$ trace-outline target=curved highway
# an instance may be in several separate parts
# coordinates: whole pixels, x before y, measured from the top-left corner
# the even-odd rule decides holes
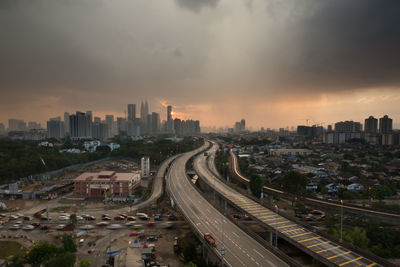
[[[167,181],[167,188],[172,198],[195,229],[201,236],[205,233],[209,232],[217,240],[217,248],[215,248],[217,255],[221,255],[220,250],[223,242],[226,251],[225,258],[225,264],[229,266],[288,266],[287,264],[262,246],[256,241],[245,233],[238,227],[227,219],[216,209],[197,191],[189,180],[186,174],[186,164],[191,157],[207,148],[207,143],[202,147],[194,151],[190,152],[184,154],[173,162],[169,170]]]
[[[400,223],[400,214],[398,214],[374,210],[351,206],[344,204],[340,204],[329,201],[320,200],[318,199],[306,197],[301,198],[308,201],[322,204],[333,207],[337,209],[343,207],[343,209],[357,211],[365,213],[370,213],[374,215],[389,217]],[[234,173],[241,179],[246,182],[249,183],[250,180],[242,175],[239,170],[237,158],[231,149],[230,153],[233,163],[232,165]],[[288,193],[270,187],[264,186],[263,188],[267,193],[270,192],[280,195],[282,197],[287,197]]]
[[[210,170],[207,165],[207,157],[200,155],[194,159],[194,167],[198,175],[209,183],[216,190],[227,199],[242,210],[280,234],[278,235],[301,249],[308,254],[320,260],[329,266],[382,266],[370,260],[331,241],[283,217],[252,200],[244,196],[219,180]],[[214,142],[212,148],[208,151],[210,155],[215,154],[219,146]]]

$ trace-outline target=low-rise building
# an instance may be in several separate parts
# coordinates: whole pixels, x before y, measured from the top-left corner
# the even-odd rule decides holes
[[[87,198],[94,197],[102,197],[106,191],[108,192],[111,197],[129,197],[132,193],[134,189],[140,186],[141,177],[139,171],[130,173],[118,173],[114,171],[102,171],[98,173],[84,173],[82,174],[74,180],[74,196],[79,197],[83,197]]]
[[[270,149],[269,151],[269,155],[274,156],[307,156],[311,154],[312,152],[311,150],[307,149]]]

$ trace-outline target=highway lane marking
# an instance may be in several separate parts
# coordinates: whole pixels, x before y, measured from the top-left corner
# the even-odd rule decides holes
[[[335,246],[337,247],[332,247],[330,248],[317,251],[315,252],[319,254],[320,253],[335,249],[339,248],[341,246]]]
[[[262,219],[270,218],[276,216],[275,214],[273,215],[269,215],[261,216],[257,216],[257,218]]]
[[[266,222],[272,222],[276,221],[285,220],[285,222],[290,222],[284,218],[278,218],[280,217],[271,219],[263,220],[261,221]]]
[[[303,240],[296,241],[299,242],[305,242],[317,239],[322,238],[319,236],[317,236],[315,237]]]
[[[280,226],[276,228],[278,229],[290,227],[297,226],[297,224],[291,224],[293,225]],[[301,228],[300,227],[300,229],[301,229]]]
[[[236,237],[240,238],[240,236],[234,232],[232,232]]]
[[[349,263],[359,260],[363,258],[361,255],[360,257],[353,259],[343,263],[339,264],[339,266],[343,266]]]
[[[371,267],[376,265],[376,263],[373,263],[369,265],[366,267]]]
[[[255,249],[252,250],[257,253],[257,254],[263,258],[265,257],[259,252]]]
[[[289,237],[292,238],[305,235],[310,234],[312,234],[312,232],[303,232],[305,233],[297,234],[296,234],[292,236]]]
[[[347,252],[342,253],[326,258],[329,260],[330,260],[337,257],[345,255],[351,253],[351,251],[347,251]]]
[[[234,256],[243,266],[246,266],[243,261],[239,260],[241,259],[239,258],[235,255],[231,253],[228,253]],[[181,200],[182,199],[183,199],[179,191],[178,190],[177,194]],[[193,214],[199,221],[200,219],[200,217],[195,214]],[[173,181],[172,182],[171,180],[172,186],[173,184],[176,189],[177,187]],[[176,201],[177,197],[176,199],[174,192],[171,192],[175,199]],[[193,222],[191,223],[194,224],[193,220],[192,219],[188,217],[189,220]],[[231,249],[227,248],[227,252],[228,251]],[[200,229],[198,229],[200,233],[201,233]],[[207,220],[206,223],[208,224]],[[191,200],[192,202],[194,201],[192,200]]]
[[[286,220],[285,221],[268,224],[271,225],[276,225],[290,222]]]
[[[324,241],[326,242],[322,242],[307,246],[307,248],[309,248],[324,244],[327,244],[331,242],[329,241]]]
[[[302,228],[297,228],[295,229],[289,230],[281,232],[281,233],[285,234],[291,232],[302,230],[305,230]]]

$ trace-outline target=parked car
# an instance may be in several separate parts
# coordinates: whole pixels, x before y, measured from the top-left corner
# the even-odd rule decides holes
[[[49,225],[44,225],[39,228],[42,230],[48,230],[52,227]]]
[[[136,221],[136,218],[133,216],[128,216],[125,218],[129,221]]]

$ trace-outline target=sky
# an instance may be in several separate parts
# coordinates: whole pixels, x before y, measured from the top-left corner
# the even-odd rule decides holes
[[[378,117],[388,114],[397,125],[400,121],[400,1],[395,0],[131,0],[0,0],[0,122],[7,124],[8,117],[44,123],[48,118],[62,115],[64,111],[70,112],[92,110],[95,116],[104,117],[105,113],[123,117],[127,104],[148,100],[151,111],[160,112],[163,120],[166,116],[166,103],[174,106],[175,116],[185,119],[199,119],[204,126],[231,126],[243,117],[250,128],[276,128],[302,124],[319,124],[326,125],[343,120],[362,121],[370,115]]]

